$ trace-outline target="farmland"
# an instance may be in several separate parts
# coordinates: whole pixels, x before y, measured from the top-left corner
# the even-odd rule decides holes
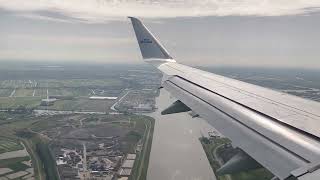
[[[31,80],[27,81],[17,80],[5,80],[0,82],[1,86],[0,91],[0,109],[15,108],[22,106],[29,108],[47,109],[56,110],[76,110],[99,111],[104,111],[112,105],[114,101],[89,100],[89,96],[118,96],[121,92],[122,86],[122,82],[119,80],[104,79],[100,80],[77,79],[64,80],[60,81],[56,80]],[[60,99],[53,106],[47,107],[40,107],[40,101],[48,96]],[[28,82],[32,82],[32,85]]]
[[[0,156],[6,153],[17,153],[23,150],[24,154],[4,160],[0,160],[0,178],[26,179],[31,178],[43,180],[48,179],[63,179],[70,175],[90,176],[96,177],[89,172],[98,171],[102,173],[104,177],[119,176],[118,170],[122,167],[122,163],[129,153],[136,155],[136,162],[132,168],[133,177],[145,179],[148,165],[153,133],[154,120],[150,117],[133,114],[135,108],[147,103],[152,108],[159,84],[161,75],[149,76],[149,71],[129,71],[130,68],[136,69],[136,67],[122,67],[114,66],[103,67],[45,66],[22,66],[15,69],[14,67],[0,69],[0,133]],[[98,166],[95,159],[103,157]],[[85,164],[87,170],[77,166]],[[54,100],[48,104],[46,100]]]
[[[29,154],[28,153],[21,141],[15,138],[11,137],[10,138],[6,137],[0,137],[0,174],[1,178],[7,178],[12,179],[21,178],[22,176],[26,178],[32,178],[34,175],[34,170],[32,167]]]
[[[20,144],[21,143],[13,139],[4,138],[0,137],[0,153],[3,153],[13,151],[19,150],[23,149],[23,146]]]

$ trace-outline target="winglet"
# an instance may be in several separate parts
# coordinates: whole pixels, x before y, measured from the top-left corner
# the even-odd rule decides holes
[[[140,20],[134,17],[127,17],[130,18],[133,26],[140,49],[143,59],[147,61],[149,60],[151,61],[155,60],[158,61],[175,62],[164,47],[161,44]]]

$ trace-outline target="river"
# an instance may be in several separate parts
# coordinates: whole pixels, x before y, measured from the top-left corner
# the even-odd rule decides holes
[[[160,95],[156,100],[158,111],[150,115],[155,118],[155,127],[148,170],[147,179],[150,180],[214,180],[216,179],[201,145],[198,139],[202,134],[207,136],[207,132],[213,129],[207,122],[199,118],[191,118],[191,116],[186,113],[182,113],[162,116],[160,113],[163,109],[169,106],[175,99],[171,98],[169,93],[162,89]]]

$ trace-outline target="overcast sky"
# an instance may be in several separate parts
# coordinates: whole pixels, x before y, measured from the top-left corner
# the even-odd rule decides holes
[[[320,68],[320,0],[178,0],[57,0],[0,0],[0,61],[14,60],[64,62],[117,63],[142,63],[141,58],[131,25],[126,16],[136,16],[141,18],[149,28],[161,41],[176,60],[184,64],[195,65],[280,67],[309,68]]]

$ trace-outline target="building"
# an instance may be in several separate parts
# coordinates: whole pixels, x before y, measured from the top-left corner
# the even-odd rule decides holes
[[[136,154],[127,154],[126,158],[118,172],[119,176],[122,177],[129,177],[131,175],[132,169],[133,168],[136,157]]]
[[[132,169],[122,168],[120,168],[119,173],[120,176],[123,177],[129,177],[131,174]]]
[[[136,160],[130,160],[126,159],[122,165],[122,168],[133,168],[134,162]]]
[[[138,104],[138,106],[134,106],[133,109],[133,110],[138,111],[152,111],[153,109],[152,105],[150,104]]]
[[[45,98],[47,99],[42,99],[41,102],[41,106],[50,106],[54,105],[54,102],[58,100],[55,98]]]
[[[129,160],[135,160],[136,158],[136,154],[128,154],[126,159]]]
[[[119,97],[111,97],[97,96],[93,96],[89,97],[89,99],[94,100],[115,100]]]

